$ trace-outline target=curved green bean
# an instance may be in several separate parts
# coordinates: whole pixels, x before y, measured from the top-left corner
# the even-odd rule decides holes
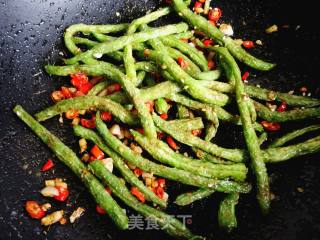
[[[273,141],[269,146],[269,148],[279,147],[284,145],[286,143],[292,140],[309,132],[316,131],[320,129],[320,125],[319,124],[317,125],[313,125],[300,129],[294,131],[286,134],[283,136]]]
[[[239,194],[235,193],[231,193],[226,196],[221,202],[219,206],[218,215],[218,219],[219,227],[228,230],[226,231],[230,231],[237,227],[237,220],[235,212],[235,207],[238,203],[239,198]]]

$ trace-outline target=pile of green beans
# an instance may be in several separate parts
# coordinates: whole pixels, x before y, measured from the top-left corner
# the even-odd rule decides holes
[[[120,229],[128,229],[128,216],[113,198],[113,194],[126,205],[146,217],[151,218],[168,234],[178,238],[191,239],[204,239],[192,234],[185,225],[171,215],[164,212],[170,201],[161,198],[129,168],[133,166],[147,173],[170,180],[170,184],[180,183],[194,187],[193,191],[181,193],[173,202],[180,206],[185,206],[220,192],[224,193],[225,197],[220,203],[217,215],[219,226],[229,231],[237,227],[236,206],[242,194],[248,194],[254,185],[261,212],[266,215],[270,210],[271,198],[267,165],[284,161],[320,151],[320,136],[315,136],[303,142],[287,143],[303,135],[320,130],[320,124],[310,125],[288,133],[272,141],[272,135],[267,134],[266,121],[271,124],[308,119],[320,119],[320,99],[288,94],[249,85],[243,82],[237,60],[257,70],[268,71],[274,68],[275,64],[261,60],[249,54],[230,37],[226,36],[202,16],[191,11],[188,6],[191,1],[173,0],[171,6],[159,9],[129,23],[102,25],[75,24],[67,28],[64,37],[65,46],[73,56],[64,60],[65,66],[46,65],[45,69],[48,74],[65,77],[80,73],[90,77],[102,77],[104,80],[93,85],[87,94],[61,100],[51,106],[36,113],[34,119],[19,104],[13,110],[20,119],[57,155],[58,159],[73,171],[83,182],[97,203],[101,206]],[[91,117],[94,125],[92,130],[76,124],[72,127],[77,137],[86,139],[100,148],[112,160],[117,172],[112,174],[101,161],[96,160],[87,165],[79,159],[75,153],[39,123],[69,111],[86,111]],[[246,147],[241,149],[233,147],[226,148],[213,143],[221,125],[236,125],[242,132]],[[148,24],[175,11],[185,22],[158,27],[149,27]],[[115,136],[101,116],[103,112],[108,112],[126,133],[123,138]],[[270,110],[266,102],[285,102],[290,109],[282,112]],[[143,203],[132,195],[126,184],[138,189],[147,202]],[[198,37],[215,40],[216,46],[205,46]],[[217,66],[215,70],[209,69],[207,56],[213,56]],[[109,93],[108,88],[115,84],[121,84],[121,90]],[[128,146],[129,143],[141,146],[141,152],[137,153]],[[247,177],[250,170],[255,177],[255,184],[249,183]],[[112,191],[112,195],[106,193],[103,186],[108,186]],[[204,51],[186,42],[186,39],[201,47]],[[210,1],[206,1],[205,7],[208,11]],[[192,28],[197,29],[202,35],[195,33]]]

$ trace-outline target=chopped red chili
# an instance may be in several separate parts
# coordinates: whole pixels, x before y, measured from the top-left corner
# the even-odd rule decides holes
[[[269,131],[278,131],[281,127],[281,125],[279,123],[275,122],[262,121],[261,123],[264,128]]]
[[[44,172],[49,170],[54,167],[54,163],[53,163],[52,159],[48,159],[48,160],[43,166],[41,170],[42,171]]]

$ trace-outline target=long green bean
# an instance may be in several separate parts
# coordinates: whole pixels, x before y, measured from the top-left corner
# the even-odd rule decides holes
[[[156,222],[161,228],[169,234],[173,236],[178,238],[182,238],[191,239],[193,236],[191,232],[179,221],[174,217],[140,202],[135,198],[134,198],[130,192],[126,187],[121,181],[121,180],[107,170],[100,161],[94,161],[89,164],[89,169],[109,187],[115,195],[119,198],[126,204],[138,212],[142,214],[146,217],[150,218]]]
[[[235,84],[236,98],[238,107],[240,114],[244,135],[248,151],[250,156],[252,168],[256,176],[257,182],[257,197],[261,210],[265,214],[269,211],[270,205],[270,198],[269,183],[267,171],[265,164],[265,160],[260,148],[259,142],[252,123],[252,113],[250,110],[251,100],[246,94],[243,82],[241,78],[241,73],[239,68],[237,64],[233,58],[229,53],[227,49],[219,47],[216,47],[212,49],[220,55],[229,65],[232,70],[235,80]]]
[[[185,23],[180,23],[173,25],[168,25],[163,27],[157,28],[143,32],[136,33],[128,36],[123,36],[118,38],[114,41],[110,42],[106,42],[100,43],[91,49],[85,52],[80,53],[72,58],[65,60],[65,63],[69,65],[74,64],[80,61],[84,61],[98,55],[99,56],[109,52],[113,52],[122,49],[126,45],[133,42],[143,42],[153,38],[155,38],[172,34],[186,31],[188,27]]]
[[[62,142],[54,135],[34,119],[18,104],[13,110],[16,114],[46,145],[53,151],[60,161],[68,167],[81,179],[88,189],[95,200],[102,208],[106,210],[108,214],[120,229],[128,229],[128,219],[122,208],[113,199],[110,194],[107,193],[104,188],[94,176],[89,172],[86,167],[76,155],[73,151]]]
[[[143,170],[148,172],[152,172],[157,175],[189,185],[190,185],[215,189],[218,191],[227,192],[246,192],[250,191],[250,185],[243,183],[238,183],[226,180],[219,180],[207,178],[195,175],[190,173],[183,170],[167,167],[162,165],[156,164],[144,158],[140,155],[136,154],[128,147],[110,133],[108,129],[101,119],[99,113],[97,113],[96,118],[96,125],[99,132],[102,137],[109,146],[120,155],[130,163],[138,167]]]
[[[146,199],[155,203],[162,207],[166,207],[166,202],[154,194],[144,183],[140,181],[134,173],[124,164],[124,160],[116,153],[105,145],[102,139],[93,131],[80,126],[74,126],[74,131],[75,135],[80,136],[78,137],[84,138],[93,142],[104,152],[110,156],[113,159],[114,165],[120,172],[127,182],[131,184],[132,186],[136,186],[144,195]]]
[[[260,103],[256,101],[253,101],[254,104],[257,112],[258,116],[263,119],[272,122],[281,122],[292,121],[301,120],[309,118],[316,118],[320,117],[320,107],[302,109],[290,110],[284,112],[272,111],[267,107]]]
[[[313,125],[300,129],[294,131],[286,134],[283,136],[273,141],[269,146],[269,148],[279,147],[284,145],[286,143],[292,140],[309,132],[316,131],[320,129],[320,125],[319,124],[317,125]]]

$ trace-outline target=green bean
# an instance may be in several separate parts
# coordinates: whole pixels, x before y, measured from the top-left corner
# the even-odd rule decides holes
[[[177,106],[177,114],[178,118],[182,119],[186,119],[194,117],[193,116],[192,112],[186,107],[183,105],[178,103]]]
[[[175,94],[173,95],[169,95],[166,97],[175,102],[177,102],[186,106],[193,109],[203,112],[208,120],[212,122],[216,127],[217,128],[219,124],[218,116],[217,115],[214,109],[210,106],[206,104],[195,101],[183,95],[179,94]]]
[[[261,133],[258,139],[259,144],[260,146],[267,140],[267,136],[268,137],[266,132],[262,132],[264,133]]]
[[[166,47],[164,46],[170,57],[176,60],[181,57],[186,64],[186,68],[185,66],[184,71],[188,74],[193,77],[198,76],[199,73],[201,73],[201,71],[200,69],[189,57],[182,53],[180,51],[170,47]],[[154,49],[157,50],[159,49]]]
[[[104,144],[102,139],[93,131],[80,126],[74,126],[74,131],[75,135],[84,138],[93,142],[104,152],[108,155],[113,159],[114,165],[120,172],[127,182],[133,186],[136,186],[144,195],[146,199],[155,203],[162,207],[166,207],[166,202],[153,193],[144,183],[140,181],[136,175],[125,165],[124,161],[119,155],[109,148]]]
[[[176,48],[177,49],[188,56],[189,56],[192,61],[200,67],[202,71],[208,71],[208,64],[206,58],[205,58],[203,53],[194,47],[191,46],[187,43],[183,42],[179,40],[174,36],[169,36],[165,37],[162,37],[161,40],[163,43],[164,44],[170,47]]]
[[[128,26],[128,24],[105,25],[94,25],[78,24],[74,24],[67,28],[64,37],[65,44],[68,49],[72,54],[76,55],[81,53],[81,50],[77,47],[73,41],[73,35],[78,32],[87,33],[97,32],[98,33],[104,33],[117,32],[125,30]]]
[[[160,114],[167,114],[169,109],[170,108],[168,104],[164,98],[160,98],[156,100],[155,103],[155,107],[156,111]]]
[[[124,76],[120,77],[122,86],[124,87],[126,91],[133,103],[136,108],[139,115],[141,124],[144,130],[146,135],[150,138],[157,138],[157,135],[155,127],[153,122],[152,117],[147,106],[146,106],[144,101],[141,97],[140,90],[134,86],[135,76],[132,76],[132,73],[136,71],[135,70],[134,66],[135,65],[131,66],[131,77]],[[125,56],[124,60],[126,61],[129,56],[130,59],[130,52],[129,54],[129,55]],[[130,45],[129,45],[125,48],[129,51],[130,51]],[[119,77],[121,72],[119,70]],[[115,67],[114,70],[116,70]]]
[[[178,23],[180,24],[170,25],[143,32],[136,33],[128,36],[123,36],[118,38],[114,41],[110,42],[104,42],[99,44],[86,52],[80,53],[72,58],[65,60],[65,63],[69,65],[77,63],[79,61],[84,61],[98,55],[105,54],[109,52],[113,52],[122,49],[126,45],[133,42],[143,42],[153,38],[157,38],[158,37],[186,31],[188,27],[185,23]]]
[[[190,204],[196,201],[201,200],[212,195],[215,191],[211,189],[205,188],[201,188],[192,192],[189,192],[178,195],[174,203],[180,206],[185,206]]]
[[[275,163],[284,161],[289,159],[294,158],[305,155],[314,153],[320,151],[320,136],[313,138],[301,143],[284,147],[266,148],[263,152],[264,155],[267,163]]]
[[[161,119],[161,118],[154,114],[153,115],[153,119],[156,125],[163,131],[170,135],[178,141],[190,146],[198,148],[203,150],[216,156],[224,158],[231,161],[237,162],[241,162],[245,159],[247,158],[247,157],[244,151],[239,149],[228,149],[220,147],[212,143],[208,142],[205,141],[200,138],[195,136],[190,133],[179,131],[175,128],[171,126],[165,121]]]
[[[94,41],[85,38],[77,37],[73,37],[72,40],[75,44],[83,44],[90,48],[91,48],[97,45],[98,43]],[[120,62],[123,61],[123,52],[119,51],[113,51],[115,52],[110,52],[105,54],[115,60]]]
[[[257,136],[254,128],[252,124],[252,118],[250,110],[251,99],[247,96],[245,90],[243,82],[241,78],[241,73],[239,68],[237,64],[233,58],[229,53],[227,49],[219,47],[213,49],[225,60],[232,70],[235,80],[235,84],[236,98],[240,115],[245,139],[248,151],[250,156],[252,168],[256,176],[257,182],[257,197],[261,210],[265,214],[269,211],[270,205],[270,198],[269,183],[267,171],[265,164],[265,160],[260,148]]]
[[[124,158],[128,162],[138,167],[144,171],[148,172],[152,172],[156,175],[160,176],[189,185],[201,187],[205,187],[215,189],[218,191],[226,192],[230,192],[239,191],[244,193],[250,191],[250,186],[246,183],[238,183],[226,180],[219,180],[207,178],[192,174],[183,170],[167,167],[162,165],[156,164],[144,158],[140,155],[135,153],[128,147],[110,133],[108,129],[101,119],[99,113],[97,113],[96,118],[96,126],[100,134],[106,143],[115,151]]]
[[[106,80],[104,81],[103,81],[97,84],[90,89],[87,95],[97,96],[95,95],[97,95],[109,85],[110,85],[110,81]]]
[[[220,44],[224,43],[230,52],[239,60],[250,66],[259,70],[268,70],[272,69],[275,65],[271,63],[265,62],[254,57],[241,48],[241,46],[236,45],[232,39],[224,36],[222,32],[217,28],[211,24],[203,17],[194,13],[184,4],[182,0],[173,0],[173,7],[179,15],[193,26],[199,30],[203,32],[209,37],[214,39]]]
[[[192,148],[194,152],[195,152],[197,157],[202,160],[218,164],[226,164],[226,165],[230,164],[234,164],[234,162],[228,161],[216,156],[212,155],[201,150],[200,149]]]
[[[269,148],[279,147],[284,145],[286,143],[292,140],[309,132],[316,131],[320,129],[320,125],[319,124],[317,125],[313,125],[300,129],[294,131],[286,134],[283,136],[273,141],[269,146]]]
[[[229,194],[221,201],[218,212],[218,219],[219,227],[228,230],[226,231],[230,231],[237,227],[237,220],[235,212],[235,207],[238,203],[239,198],[239,194],[237,193],[232,193],[230,194]]]
[[[195,79],[202,80],[209,80],[213,81],[219,79],[221,75],[221,71],[218,69],[216,70],[214,70],[205,72],[201,72],[195,75]]]
[[[161,51],[165,54],[176,60],[179,58],[182,58],[186,63],[186,65],[184,69],[186,72],[192,76],[193,76],[198,73],[201,72],[200,68],[194,63],[188,57],[178,50],[175,49],[170,47],[166,47],[160,40],[155,38],[156,39],[150,39],[148,42],[152,47],[155,50]],[[141,25],[141,30],[144,31],[151,29],[145,24],[143,25]],[[180,40],[175,40],[178,41]]]
[[[301,120],[309,118],[316,118],[320,117],[320,107],[312,108],[301,109],[291,110],[283,112],[273,111],[269,110],[267,107],[260,103],[255,101],[252,102],[254,103],[258,116],[263,119],[272,122],[281,122],[292,121]]]
[[[100,42],[114,41],[117,37],[107,35],[99,33],[94,32],[90,33]]]
[[[225,179],[230,177],[236,180],[242,181],[245,180],[247,171],[246,167],[242,164],[226,165],[219,165],[199,160],[191,159],[173,151],[168,145],[163,142],[159,140],[149,140],[141,134],[133,130],[129,132],[131,132],[135,139],[139,144],[143,148],[156,159],[162,163],[167,164],[173,167],[191,172],[192,173],[206,177],[211,178]]]
[[[127,205],[138,212],[146,217],[151,219],[157,223],[160,227],[170,235],[179,238],[185,238],[189,239],[193,236],[191,232],[187,229],[185,225],[172,216],[168,215],[165,213],[149,206],[140,202],[135,198],[121,181],[121,180],[107,170],[100,161],[94,161],[89,164],[89,169],[109,187],[115,195],[123,201]]]
[[[308,97],[292,95],[287,93],[283,93],[266,89],[248,85],[247,87],[246,85],[246,90],[250,97],[255,98],[260,100],[271,101],[275,100],[280,102],[282,101],[286,102],[289,106],[295,106],[300,107],[298,106],[307,107],[312,107],[319,106],[320,104],[320,100]]]
[[[204,123],[203,125],[202,118],[200,117],[196,117],[192,118],[184,119],[179,119],[168,121],[167,122],[172,126],[181,130],[182,131],[190,131],[204,128]]]
[[[134,84],[135,86],[139,86],[144,80],[147,74],[145,71],[139,71],[137,74],[137,80]]]
[[[213,90],[209,90],[197,84],[194,79],[181,69],[179,65],[171,58],[165,54],[159,51],[148,50],[148,57],[152,60],[156,62],[164,68],[171,74],[175,81],[184,86],[184,90],[188,92],[191,96],[204,102],[218,105],[223,106],[230,102],[230,98],[226,95],[222,94]]]
[[[38,121],[44,121],[55,116],[65,112],[71,109],[78,110],[85,110],[93,108],[109,112],[118,119],[122,122],[131,125],[138,125],[139,121],[136,116],[132,115],[132,113],[123,108],[120,104],[117,103],[103,97],[91,96],[79,96],[81,97],[72,98],[61,101],[50,107],[46,109],[41,111],[35,115]]]
[[[122,208],[113,199],[110,194],[107,193],[104,188],[94,176],[89,172],[85,166],[72,150],[68,147],[55,136],[39,123],[28,114],[19,104],[13,110],[16,114],[45,144],[54,152],[58,159],[73,171],[84,183],[95,200],[108,214],[120,229],[128,229],[128,219]]]
[[[170,8],[166,7],[167,8],[160,9],[154,12],[150,13],[131,22],[129,26],[127,31],[127,35],[131,35],[135,33],[138,28],[141,24],[146,24],[155,20],[161,17],[170,13]],[[132,45],[133,44],[129,43],[128,44],[124,46],[124,63],[126,71],[127,76],[132,80],[130,81],[136,81],[136,71],[134,67],[134,63],[135,61],[132,54]],[[142,113],[142,116],[146,115]]]

